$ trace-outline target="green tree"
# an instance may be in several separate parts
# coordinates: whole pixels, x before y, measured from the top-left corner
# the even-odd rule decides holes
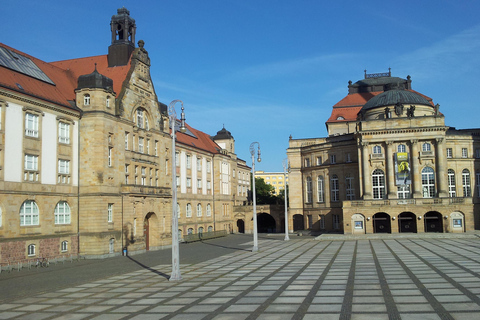
[[[269,184],[265,183],[264,179],[262,178],[255,178],[256,203],[259,204],[276,204],[278,199],[277,198],[274,193],[275,190],[274,187]]]

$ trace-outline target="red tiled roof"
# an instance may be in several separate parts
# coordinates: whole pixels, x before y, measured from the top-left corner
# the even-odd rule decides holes
[[[186,126],[196,137],[196,138],[189,135],[185,133],[178,132],[176,137],[178,142],[185,145],[199,149],[209,152],[213,154],[217,154],[221,148],[211,139],[209,135],[190,126],[187,123]]]
[[[77,88],[77,80],[79,76],[89,74],[93,72],[96,64],[97,71],[101,74],[113,80],[113,89],[117,96],[120,92],[124,81],[130,68],[131,62],[131,58],[126,66],[122,66],[108,67],[108,55],[99,55],[101,56],[96,56],[74,59],[52,62],[50,64],[65,70],[71,75],[75,82],[73,88]],[[72,97],[75,98],[75,94],[72,90]]]
[[[356,121],[358,112],[361,110],[362,106],[357,106],[353,107],[333,108],[330,118],[327,121],[327,123],[335,122]],[[340,117],[344,117],[341,121],[336,119]]]

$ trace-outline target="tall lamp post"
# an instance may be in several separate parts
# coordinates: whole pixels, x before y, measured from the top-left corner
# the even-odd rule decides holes
[[[170,276],[169,281],[174,281],[181,280],[179,257],[178,223],[177,200],[176,170],[176,161],[175,138],[175,132],[176,116],[175,105],[178,101],[182,105],[180,132],[186,132],[185,121],[185,116],[183,104],[182,100],[173,100],[169,105],[168,110],[169,118],[171,126],[172,144],[172,164],[171,162],[172,170],[172,271]]]
[[[289,165],[288,157],[283,160],[284,178],[284,186],[285,184],[284,192],[284,196],[285,216],[285,236],[284,240],[286,241],[290,240],[289,237],[289,223],[288,216],[287,197],[287,180],[286,176]]]
[[[253,226],[254,242],[252,250],[252,252],[257,252],[258,250],[258,240],[257,225],[256,204],[256,200],[255,179],[255,143],[257,146],[258,154],[257,158],[258,162],[261,162],[260,151],[260,146],[258,142],[253,142],[250,146],[250,151],[252,159],[252,167],[253,193],[252,198],[253,196]]]

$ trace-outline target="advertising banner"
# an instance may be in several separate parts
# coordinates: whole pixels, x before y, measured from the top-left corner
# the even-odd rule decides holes
[[[405,152],[399,152],[395,154],[395,172],[396,180],[395,178],[396,184],[397,186],[401,186],[410,185],[411,183],[410,167],[409,160],[409,153]]]

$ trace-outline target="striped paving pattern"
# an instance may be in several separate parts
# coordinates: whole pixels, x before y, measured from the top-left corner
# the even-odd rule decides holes
[[[374,240],[322,241],[295,239],[290,241],[266,240],[259,241],[260,252],[239,251],[234,254],[222,256],[204,263],[189,265],[181,265],[182,281],[169,282],[165,275],[170,273],[171,265],[162,265],[73,287],[0,304],[0,319],[173,319],[216,319],[308,319],[480,319],[480,239],[396,239]],[[253,243],[244,243],[245,249],[250,249]]]

